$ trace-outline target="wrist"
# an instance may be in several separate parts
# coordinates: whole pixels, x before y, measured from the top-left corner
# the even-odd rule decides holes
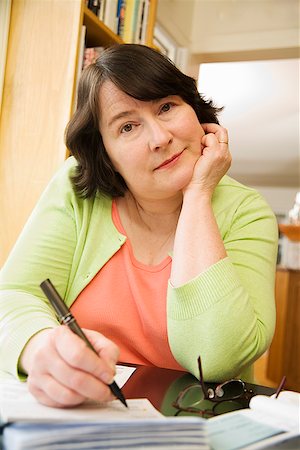
[[[192,202],[194,205],[197,201],[197,205],[202,204],[211,204],[212,197],[213,193],[213,191],[208,190],[204,190],[200,188],[197,186],[192,186],[194,187],[190,187],[183,192],[183,203]]]

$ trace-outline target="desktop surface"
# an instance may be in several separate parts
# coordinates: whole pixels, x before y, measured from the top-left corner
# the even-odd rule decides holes
[[[200,383],[193,375],[182,371],[145,366],[135,366],[136,369],[122,389],[126,398],[146,398],[163,414],[167,416],[173,416],[178,414],[178,410],[171,405],[179,395],[188,385]],[[274,388],[249,383],[245,383],[247,389],[253,390],[254,395],[260,394],[265,395],[271,395],[275,392]],[[244,401],[228,403],[228,409],[218,409],[223,413],[248,406],[249,402],[245,399]],[[215,404],[206,400],[204,408],[209,409]],[[215,387],[217,383],[207,383],[208,387]],[[204,414],[201,417],[212,417]],[[180,415],[185,415],[191,413],[180,413]]]

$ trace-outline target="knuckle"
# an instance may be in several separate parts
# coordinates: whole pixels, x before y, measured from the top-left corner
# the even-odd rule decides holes
[[[30,375],[27,379],[27,384],[29,392],[33,395],[36,396],[38,395],[39,391],[38,386],[37,388],[36,384],[34,380],[34,377]]]
[[[81,404],[86,399],[81,394],[75,393],[67,388],[61,390],[59,394],[56,398],[58,402],[62,405],[69,406],[73,406]]]
[[[120,355],[120,351],[119,347],[115,344],[114,343],[112,348],[113,352],[113,356],[115,357],[116,361],[118,361]]]
[[[82,389],[82,387],[85,383],[85,375],[82,373],[78,371],[74,371],[70,377],[69,378],[69,382],[68,384],[70,388],[76,392],[80,392]]]
[[[97,393],[97,399],[102,402],[107,402],[115,399],[115,398],[111,392],[107,385],[102,384]]]
[[[81,342],[77,342],[76,345],[72,346],[69,350],[69,355],[70,361],[73,365],[77,367],[82,365],[82,363],[85,357],[87,348],[85,343],[83,341]]]

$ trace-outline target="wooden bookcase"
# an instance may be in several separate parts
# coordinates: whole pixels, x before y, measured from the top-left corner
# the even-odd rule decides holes
[[[284,374],[287,378],[285,389],[295,390],[300,392],[300,301],[300,270],[290,270],[282,268],[278,268],[276,275],[276,284],[275,288],[277,317],[275,334],[269,351],[267,367],[267,377],[278,385]]]
[[[122,43],[121,39],[102,23],[85,5],[84,0],[49,0],[45,1],[29,0],[13,0],[12,5],[2,97],[2,105],[0,121],[0,209],[1,213],[0,238],[0,267],[4,262],[41,193],[54,173],[63,162],[67,153],[64,143],[64,130],[73,109],[76,85],[76,76],[80,51],[82,25],[86,25],[86,37],[88,46],[108,46],[114,43]],[[151,46],[156,12],[156,0],[151,0],[147,33],[147,45]]]

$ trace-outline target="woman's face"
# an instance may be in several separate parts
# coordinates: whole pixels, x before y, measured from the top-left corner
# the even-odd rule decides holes
[[[192,176],[194,166],[201,153],[201,140],[204,132],[192,107],[183,101],[181,97],[174,95],[153,101],[140,101],[129,96],[119,89],[111,81],[107,81],[100,87],[100,120],[99,127],[105,147],[116,171],[120,173],[126,182],[128,188],[135,197],[155,200],[162,199],[178,195],[189,182]]]

